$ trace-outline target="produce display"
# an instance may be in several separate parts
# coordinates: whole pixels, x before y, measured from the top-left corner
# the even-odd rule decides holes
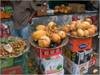
[[[38,43],[38,46],[44,48],[49,47],[50,48],[54,48],[54,45],[57,46],[60,44],[61,44],[61,43],[66,37],[66,30],[65,32],[61,26],[56,26],[58,25],[54,22],[50,22],[46,25],[37,25],[36,28],[36,32],[35,30],[32,34],[32,40],[37,43]]]
[[[86,11],[85,5],[86,6],[85,4],[75,3],[70,3],[67,5],[73,9],[71,9],[72,11],[70,12],[75,13],[82,13]]]
[[[54,11],[54,13],[66,13],[64,14],[69,13],[72,11],[72,8],[68,6],[66,6],[63,4],[59,6],[55,6]]]
[[[79,20],[73,21],[64,27],[67,29],[69,29],[69,32],[71,36],[78,37],[91,37],[96,34],[97,29],[96,24],[95,26],[90,18],[86,18],[83,20]]]
[[[0,19],[7,19],[11,17],[13,12],[13,8],[10,6],[6,6],[4,7],[0,7],[0,11],[1,9],[0,14]]]
[[[26,51],[28,47],[28,46],[25,41],[20,38],[14,37],[10,37],[6,38],[0,38],[0,58],[11,57],[16,57],[20,55],[25,52],[26,52]]]
[[[0,13],[0,19],[10,18],[11,16],[11,14],[3,12],[2,10]]]

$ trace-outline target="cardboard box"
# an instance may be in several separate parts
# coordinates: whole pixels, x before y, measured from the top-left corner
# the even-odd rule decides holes
[[[89,61],[86,62],[82,64],[78,65],[73,62],[68,58],[66,58],[67,61],[66,66],[67,64],[66,69],[73,75],[75,75],[87,73],[88,71],[89,66],[87,65],[89,65]]]
[[[64,59],[62,55],[57,55],[52,57],[51,57],[47,59],[39,59],[41,60],[40,63],[41,69],[42,69],[44,74],[48,74],[57,72],[62,70],[63,69],[63,65],[64,61],[63,63]]]
[[[96,57],[94,56],[92,56],[89,61],[86,62],[81,64],[77,64],[72,61],[71,61],[67,56],[65,60],[68,62],[65,62],[66,66],[66,69],[73,75],[83,74],[88,72],[88,69],[92,66],[96,64]]]
[[[81,64],[86,62],[90,60],[92,53],[93,49],[81,51],[79,52],[72,52],[69,48],[65,47],[62,49],[64,49],[64,53],[65,59],[67,57],[76,64]]]

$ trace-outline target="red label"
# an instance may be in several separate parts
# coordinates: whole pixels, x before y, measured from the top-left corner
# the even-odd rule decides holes
[[[90,50],[92,47],[92,38],[80,39],[71,38],[70,41],[71,46],[72,44],[71,49],[74,53],[75,52],[85,50]]]
[[[16,66],[14,67],[6,68],[2,70],[2,74],[23,74],[23,70],[21,66]]]
[[[96,57],[92,57],[89,62],[89,67],[91,67],[91,66],[96,64]]]

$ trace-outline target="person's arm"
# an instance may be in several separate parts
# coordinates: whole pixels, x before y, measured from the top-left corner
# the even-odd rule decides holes
[[[35,10],[34,11],[33,13],[32,11],[32,15],[30,17],[29,21],[31,24],[31,19],[36,16],[39,16],[46,15],[47,5],[47,1],[42,0],[40,1],[34,1],[30,3],[30,7]]]

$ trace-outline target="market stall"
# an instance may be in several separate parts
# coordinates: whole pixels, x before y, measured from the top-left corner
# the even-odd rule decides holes
[[[12,6],[9,6],[12,4],[6,5],[8,6],[4,5],[0,8],[1,9],[0,14],[1,21],[0,26],[0,74],[35,74],[54,75],[59,75],[70,74],[75,75],[80,74],[78,75],[85,74],[93,74],[98,73],[99,70],[97,62],[98,61],[97,57],[99,48],[98,47],[99,43],[98,34],[98,11],[94,8],[90,10],[89,10],[85,7],[88,7],[83,3],[72,2],[64,3],[66,1],[63,1],[60,3],[53,2],[53,6],[51,6],[52,4],[52,0],[50,5],[50,2],[48,2],[48,10],[45,2],[43,6],[40,4],[37,5],[39,10],[34,14],[32,14],[29,18],[28,27],[29,25],[28,32],[28,39],[24,39],[23,37],[19,36],[17,36],[14,32],[14,22],[12,18],[13,17],[13,13],[14,11]],[[44,13],[41,9],[45,9]],[[24,32],[23,34],[27,35],[27,33]],[[96,67],[94,68],[90,68],[94,66]]]

